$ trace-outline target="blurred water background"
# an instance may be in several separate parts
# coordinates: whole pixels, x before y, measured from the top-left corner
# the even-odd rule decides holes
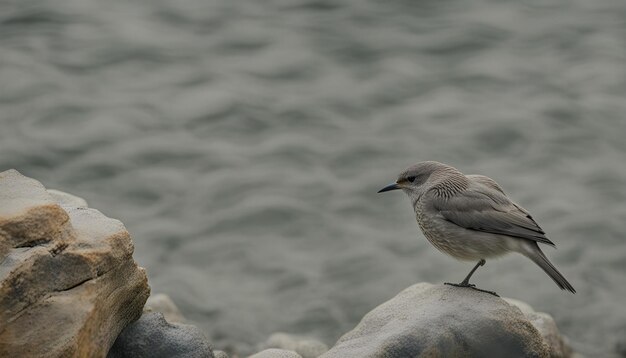
[[[152,290],[169,294],[188,317],[204,329],[218,348],[233,347],[244,353],[277,330],[311,335],[330,344],[355,325],[366,312],[415,282],[460,281],[473,264],[457,262],[432,248],[419,232],[408,200],[401,193],[375,194],[407,166],[421,160],[440,160],[468,173],[481,173],[495,178],[515,200],[530,210],[559,249],[545,251],[579,292],[575,295],[560,291],[542,271],[525,258],[512,256],[489,262],[475,275],[477,285],[530,303],[535,309],[551,313],[576,349],[591,356],[613,355],[617,341],[626,339],[626,189],[626,2],[622,0],[582,1],[549,0],[351,1],[291,0],[278,1],[17,0],[0,2],[0,169],[15,168],[47,185],[82,196],[94,207],[124,222],[134,237],[136,259],[147,269]]]

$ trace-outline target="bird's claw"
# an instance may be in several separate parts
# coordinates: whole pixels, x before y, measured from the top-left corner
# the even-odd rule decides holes
[[[474,290],[490,294],[497,297],[500,297],[496,292],[492,291],[485,290],[477,288],[475,284],[472,284],[464,282],[458,283],[459,284],[445,282],[444,284],[447,285],[458,287],[463,287],[470,288]]]
[[[475,288],[475,284],[463,283],[464,282],[458,283],[452,283],[446,282],[443,284],[458,287],[464,287]]]

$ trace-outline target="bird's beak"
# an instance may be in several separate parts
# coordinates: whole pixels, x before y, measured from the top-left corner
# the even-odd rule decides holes
[[[392,183],[379,190],[377,193],[381,193],[393,190],[401,189],[397,182],[393,182],[395,183]]]

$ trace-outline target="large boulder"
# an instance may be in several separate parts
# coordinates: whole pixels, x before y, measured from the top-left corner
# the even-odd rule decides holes
[[[108,358],[214,358],[212,348],[204,334],[196,327],[192,325],[173,323],[168,323],[161,312],[145,312],[140,319],[126,327],[115,342],[109,353]]]
[[[553,330],[545,330],[544,336],[518,307],[498,297],[469,289],[424,283],[419,283],[408,288],[367,314],[355,328],[340,338],[337,344],[319,358],[339,358],[350,357],[373,358],[440,357],[564,357],[572,351],[563,351],[562,341],[553,337]],[[545,320],[533,316],[539,324],[552,324]]]
[[[145,271],[133,261],[133,245],[129,234],[121,222],[107,217],[95,209],[88,208],[82,199],[60,192],[48,193],[41,183],[26,177],[14,170],[0,172],[0,357],[104,357],[120,332],[125,326],[139,318],[150,291]]]

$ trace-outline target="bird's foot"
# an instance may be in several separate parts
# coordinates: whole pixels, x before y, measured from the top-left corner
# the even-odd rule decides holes
[[[486,293],[488,293],[497,297],[500,297],[496,292],[492,291],[485,290],[477,288],[475,284],[471,284],[467,282],[463,282],[459,283],[458,284],[445,282],[446,283],[443,284],[457,287],[461,287],[470,288],[474,290]]]
[[[463,283],[465,282],[457,283],[452,283],[446,282],[443,284],[458,287],[464,287],[475,288],[475,284]]]

